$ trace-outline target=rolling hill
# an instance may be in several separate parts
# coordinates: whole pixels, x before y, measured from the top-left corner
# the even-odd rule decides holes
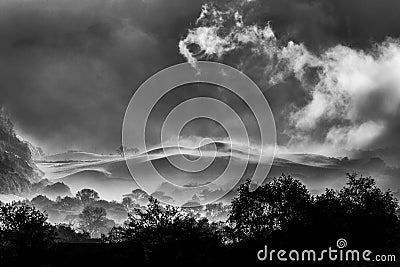
[[[193,196],[187,192],[195,192],[187,188],[202,187],[195,194],[201,195],[206,199],[219,190],[226,191],[230,188],[238,186],[234,184],[223,184],[213,181],[221,175],[231,160],[233,170],[238,169],[232,173],[232,182],[239,180],[239,184],[252,177],[257,164],[258,155],[250,154],[250,161],[247,162],[247,152],[232,148],[222,143],[208,144],[199,148],[186,148],[168,147],[164,149],[158,148],[153,149],[146,153],[135,155],[128,158],[126,163],[124,158],[116,155],[94,155],[90,153],[78,152],[68,152],[69,158],[75,160],[70,162],[42,162],[38,165],[46,172],[46,176],[52,181],[58,181],[63,182],[70,187],[73,193],[83,188],[92,188],[99,192],[101,196],[107,199],[121,200],[123,194],[127,194],[137,187],[128,170],[127,163],[132,167],[138,169],[149,163],[165,178],[165,184],[152,184],[153,179],[152,172],[142,173],[141,181],[151,184],[152,189],[147,193],[162,192],[180,202],[186,202]],[[372,175],[383,188],[390,188],[396,191],[400,186],[396,179],[400,171],[389,166],[380,158],[358,158],[352,159],[327,157],[322,155],[306,154],[280,154],[276,156],[266,181],[285,173],[303,181],[313,193],[320,193],[327,187],[341,188],[346,181],[346,172],[357,172],[364,175]],[[211,164],[200,172],[188,172],[175,167],[170,162],[188,164],[192,161],[198,163],[199,149],[205,161],[211,158]],[[239,169],[245,160],[247,164],[244,173],[239,177],[234,175],[240,175]],[[234,189],[227,194],[226,199],[228,200],[236,194]],[[216,146],[216,158],[208,149],[213,151]],[[54,160],[61,158],[49,156],[48,159]],[[171,187],[171,183],[177,185]]]

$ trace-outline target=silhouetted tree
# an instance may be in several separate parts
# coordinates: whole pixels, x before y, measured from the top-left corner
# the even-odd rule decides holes
[[[301,221],[305,221],[310,207],[312,203],[312,198],[306,187],[299,181],[289,176],[282,175],[281,177],[275,179],[259,188],[253,192],[249,191],[250,180],[238,188],[238,196],[232,200],[232,206],[229,215],[228,221],[232,226],[232,237],[235,241],[239,241],[264,239],[270,235],[273,231],[286,229],[289,225]]]
[[[83,189],[78,192],[77,191],[76,198],[77,198],[85,205],[86,205],[90,204],[99,199],[99,196],[97,192],[91,189]]]
[[[180,212],[178,208],[168,205],[162,207],[156,199],[150,197],[150,202],[146,210],[136,209],[134,213],[129,213],[129,218],[122,227],[114,227],[109,235],[108,242],[129,242],[142,245],[149,263],[160,263],[167,259],[169,263],[190,264],[192,265],[200,262],[211,263],[215,258],[214,253],[220,252],[223,237],[217,224],[209,223],[206,218],[198,219],[190,214]]]
[[[398,215],[398,203],[390,191],[384,192],[376,186],[375,181],[369,177],[358,177],[354,174],[348,174],[348,183],[340,190],[327,189],[323,194],[313,197],[301,182],[290,177],[283,175],[260,187],[253,192],[248,191],[249,181],[240,187],[238,196],[233,200],[226,230],[229,240],[234,244],[232,253],[233,261],[241,261],[235,256],[240,254],[243,258],[251,258],[256,250],[265,245],[282,248],[297,249],[311,249],[318,250],[333,246],[338,239],[344,238],[352,248],[372,250],[376,253],[395,253],[400,246],[400,223]],[[355,266],[351,264],[347,266]]]
[[[108,255],[112,261],[121,258],[122,263],[139,255],[141,266],[143,261],[151,265],[164,263],[195,266],[224,264],[228,265],[244,263],[250,266],[257,262],[256,252],[266,245],[270,247],[284,249],[325,249],[334,245],[339,238],[345,238],[351,248],[373,250],[374,253],[395,254],[400,247],[400,225],[398,201],[390,191],[381,191],[371,177],[359,177],[354,174],[348,174],[348,182],[341,190],[328,189],[320,195],[313,196],[299,180],[283,175],[270,181],[253,192],[249,191],[250,181],[239,187],[237,197],[232,200],[231,206],[224,206],[220,203],[206,204],[204,212],[208,217],[217,217],[229,211],[227,223],[213,223],[199,215],[200,210],[162,205],[154,198],[150,198],[147,207],[138,206],[133,197],[140,199],[148,196],[143,190],[136,190],[121,202],[98,200],[98,195],[94,190],[86,189],[79,191],[76,198],[67,197],[61,198],[54,202],[43,196],[36,197],[30,202],[37,205],[68,211],[71,222],[78,219],[79,229],[73,229],[72,224],[51,226],[47,221],[47,215],[24,203],[0,204],[0,266],[6,266],[10,262],[15,265],[20,265],[19,259],[28,259],[35,265],[34,259],[43,266],[53,266],[44,260],[57,261],[61,255],[68,257],[79,255],[83,257],[89,248],[97,255]],[[114,222],[106,217],[109,212],[126,214],[125,208],[129,206],[130,211],[126,222],[121,226],[115,226]],[[91,237],[98,237],[109,232],[109,236],[102,236],[102,240],[111,244],[82,244],[79,248],[78,243],[87,241]],[[82,209],[82,203],[86,203],[81,213],[71,211],[70,207]],[[348,265],[338,264],[342,266],[356,266],[352,263]],[[188,207],[199,203],[189,203]],[[50,254],[44,259],[45,252]]]
[[[354,246],[374,248],[389,248],[399,247],[400,243],[399,218],[397,214],[398,204],[391,191],[384,192],[376,186],[374,179],[370,177],[359,177],[355,174],[348,174],[348,181],[345,187],[339,191],[329,190],[316,198],[312,215],[313,220],[312,225],[313,231],[323,234],[328,238],[333,239],[340,235],[352,242]],[[325,227],[329,227],[330,231],[326,231]],[[325,226],[323,229],[321,225]]]
[[[31,200],[31,202],[36,208],[43,209],[47,207],[49,207],[55,203],[47,197],[42,195],[39,195],[35,197]]]
[[[106,218],[106,210],[102,207],[96,207],[88,205],[83,210],[79,217],[81,220],[80,225],[80,229],[84,231],[89,233],[91,237],[95,237],[100,236],[101,232],[106,232],[107,228],[111,229],[114,225],[113,221]]]
[[[24,203],[14,203],[10,204],[4,204],[0,206],[0,259],[3,260],[17,260],[15,261],[30,259],[32,263],[42,258],[44,254],[50,247],[54,239],[54,234],[53,227],[48,223],[46,214],[42,213],[33,207]]]
[[[67,211],[78,210],[82,208],[82,202],[79,198],[66,196],[67,197],[57,199],[56,203],[55,204],[55,208],[56,208]]]
[[[62,182],[55,182],[57,183],[47,185],[42,191],[44,195],[49,196],[47,197],[55,198],[59,196],[61,197],[68,196],[72,196],[71,190],[70,190],[69,186],[68,186]]]

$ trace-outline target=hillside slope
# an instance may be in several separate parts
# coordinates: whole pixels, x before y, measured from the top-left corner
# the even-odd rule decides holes
[[[6,113],[4,109],[0,109],[0,194],[13,194],[20,195],[28,193],[31,191],[31,183],[39,181],[43,175],[33,162],[28,144],[17,137],[14,130],[13,125]]]

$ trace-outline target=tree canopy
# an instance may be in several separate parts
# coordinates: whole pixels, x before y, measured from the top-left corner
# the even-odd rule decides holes
[[[76,198],[77,198],[85,205],[87,205],[99,199],[100,198],[98,193],[95,191],[91,189],[83,189],[78,192],[77,191]]]

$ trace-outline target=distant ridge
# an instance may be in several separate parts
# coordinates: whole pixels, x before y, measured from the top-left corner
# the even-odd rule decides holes
[[[108,159],[117,157],[117,155],[105,155],[99,154],[80,151],[67,151],[67,152],[51,155],[42,157],[41,161],[53,162],[70,161],[92,161],[97,160]]]

